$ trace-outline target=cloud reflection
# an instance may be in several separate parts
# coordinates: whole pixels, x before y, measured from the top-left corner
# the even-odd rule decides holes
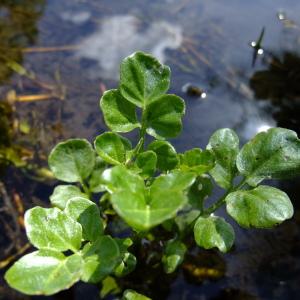
[[[119,68],[119,64],[122,59],[133,52],[139,50],[151,53],[157,57],[163,63],[166,59],[166,49],[176,49],[182,44],[182,32],[180,27],[165,21],[158,21],[147,25],[146,29],[140,30],[140,21],[137,17],[130,15],[118,15],[103,20],[101,26],[92,34],[81,41],[81,46],[77,53],[77,57],[81,59],[89,59],[97,62],[97,68],[92,68],[91,73],[92,77],[101,77],[109,79],[118,79]],[[100,66],[101,72],[98,71]]]

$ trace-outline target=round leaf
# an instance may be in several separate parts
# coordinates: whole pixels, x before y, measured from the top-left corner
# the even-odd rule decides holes
[[[266,132],[262,132],[258,134],[246,144],[243,147],[237,157],[237,167],[241,174],[245,176],[249,185],[255,186],[265,178],[274,178],[279,179],[294,176],[300,173],[300,141],[297,137],[296,133],[290,130],[281,128],[271,128]]]
[[[120,254],[118,246],[116,242],[109,236],[100,236],[95,242],[86,244],[84,247],[82,252],[84,261],[83,272],[81,279],[86,282],[96,283],[100,281],[107,276],[113,272],[120,259]]]
[[[83,139],[71,139],[64,142],[57,144],[55,148],[51,151],[48,162],[51,170],[57,179],[67,182],[81,182],[88,177],[91,173],[94,167],[95,161],[95,154],[93,149],[89,142]]]
[[[199,217],[196,222],[194,228],[194,235],[196,243],[201,247],[207,249],[218,248],[220,251],[225,252],[229,251],[232,246],[234,242],[235,236],[234,231],[231,225],[224,220],[223,218],[214,216],[207,217]]]
[[[200,175],[212,169],[213,168],[215,163],[214,158],[210,151],[206,150],[202,151],[202,150],[198,148],[194,148],[185,152],[184,154],[180,156],[180,169],[190,171],[195,173],[198,175]]]
[[[179,265],[183,262],[184,257],[187,250],[186,245],[181,242],[177,240],[170,240],[166,245],[162,259],[162,261],[164,268],[165,272],[169,274],[170,273],[174,272]]]
[[[248,191],[242,190],[231,193],[226,197],[227,211],[230,216],[235,219],[237,223],[243,227],[249,228],[251,226],[259,228],[270,228],[293,216],[293,207],[286,193],[273,187],[265,186],[260,186],[256,188]]]
[[[44,248],[62,251],[71,250],[75,252],[81,247],[82,231],[81,225],[68,216],[63,212],[56,208],[49,208],[35,207],[25,212],[25,219],[24,217],[26,232],[29,240],[34,246],[40,249]]]
[[[95,148],[100,157],[105,161],[111,164],[116,165],[120,164],[125,163],[126,159],[126,151],[131,149],[131,144],[129,140],[115,133],[111,132],[107,132],[103,134],[98,136],[95,141]]]
[[[120,92],[127,100],[140,107],[146,107],[151,102],[163,94],[169,89],[170,79],[170,70],[168,66],[163,65],[151,55],[140,52],[136,52],[123,60],[120,69]]]
[[[14,264],[5,274],[5,278],[9,285],[15,289],[25,294],[32,295],[52,295],[62,290],[67,289],[80,279],[82,267],[82,260],[80,255],[76,254],[66,257],[60,252],[44,249],[46,250],[41,250],[25,255]]]
[[[115,167],[111,173],[112,181],[117,182],[121,179],[126,182],[126,184],[121,182],[116,188],[111,197],[111,201],[116,212],[131,226],[137,230],[147,230],[175,216],[178,210],[179,210],[183,207],[187,200],[184,190],[188,188],[194,181],[194,175],[188,173],[172,172],[167,175],[158,177],[148,191],[145,186],[142,178],[134,174],[119,165],[119,167]]]
[[[100,107],[101,107],[106,125],[113,131],[118,132],[128,132],[140,126],[139,122],[137,120],[136,114],[135,107],[132,103],[128,101],[120,94],[119,90],[114,89],[105,92],[102,97],[100,101]]]
[[[125,291],[123,295],[122,300],[151,300],[151,298],[149,298],[141,294],[134,291],[135,290],[128,290],[130,289],[126,290]]]
[[[206,148],[211,150],[215,157],[216,162],[214,168],[209,172],[214,179],[218,185],[225,189],[229,189],[235,176],[237,172],[236,163],[236,158],[238,154],[239,150],[239,138],[233,130],[227,128],[223,128],[216,131],[211,137]]]
[[[175,95],[164,95],[159,98],[150,104],[147,109],[147,133],[157,138],[172,138],[177,136],[181,132],[182,126],[182,117],[185,112],[185,105],[183,100],[179,97]]]
[[[174,169],[178,164],[179,161],[177,156],[176,151],[173,146],[169,143],[165,141],[155,141],[148,145],[148,150],[151,150],[156,153],[157,157],[157,168],[162,171],[166,171]]]
[[[102,180],[102,174],[106,168],[107,166],[105,162],[98,156],[97,158],[96,156],[96,161],[94,169],[91,174],[88,180],[88,182],[89,190],[94,193],[97,193],[105,191],[105,188],[104,183]]]
[[[99,236],[103,234],[103,226],[98,207],[95,203],[85,198],[79,197],[75,197],[70,199],[67,204],[65,209],[65,213],[72,218],[78,222],[82,225],[82,231],[83,239],[90,241],[95,241]]]
[[[60,185],[54,188],[53,194],[50,197],[50,201],[53,206],[58,207],[58,208],[63,210],[65,207],[69,199],[70,199],[77,196],[87,198],[89,197],[86,194],[82,193],[78,187],[73,185]]]
[[[151,151],[146,151],[141,153],[137,156],[136,163],[137,167],[141,169],[141,171],[140,175],[147,177],[152,177],[156,169],[157,159],[155,152]]]

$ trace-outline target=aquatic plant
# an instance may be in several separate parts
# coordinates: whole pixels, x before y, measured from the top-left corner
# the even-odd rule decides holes
[[[210,139],[206,149],[195,148],[179,154],[167,139],[176,137],[181,131],[185,105],[180,97],[167,93],[170,82],[170,69],[148,54],[137,52],[123,60],[120,69],[120,87],[103,93],[100,103],[105,122],[111,131],[103,133],[96,137],[94,145],[83,139],[72,139],[59,143],[49,155],[49,165],[56,178],[71,185],[57,185],[50,199],[53,208],[34,207],[25,213],[25,225],[28,239],[37,250],[22,257],[7,271],[5,278],[10,286],[26,294],[34,295],[39,294],[50,295],[68,288],[78,281],[96,283],[127,275],[135,269],[137,260],[134,254],[134,247],[145,239],[162,244],[161,261],[167,273],[173,273],[182,262],[190,244],[185,241],[192,236],[197,245],[206,249],[218,248],[222,252],[228,252],[233,245],[235,236],[233,227],[223,218],[214,214],[221,206],[225,205],[228,215],[244,228],[271,228],[292,217],[293,207],[288,195],[277,188],[260,184],[265,179],[280,179],[300,175],[300,142],[295,132],[282,128],[273,128],[258,134],[240,149],[238,137],[234,131],[226,128],[216,131]],[[206,200],[212,193],[214,183],[225,190],[224,195],[210,206]],[[111,229],[116,219],[126,222],[126,238],[122,238]],[[118,133],[126,133],[136,129],[140,132],[136,145],[132,146],[131,141]],[[123,299],[149,299],[127,289]],[[167,240],[155,231],[157,227],[169,234]]]

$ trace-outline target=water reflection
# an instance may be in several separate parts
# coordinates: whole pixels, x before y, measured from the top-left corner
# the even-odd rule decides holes
[[[294,53],[286,52],[281,55],[274,55],[268,63],[267,65],[267,69],[255,72],[250,80],[250,87],[254,90],[256,98],[261,99],[269,99],[275,108],[273,111],[273,115],[279,126],[292,129],[299,133],[300,133],[300,117],[299,119],[300,111],[300,56]]]
[[[34,43],[37,37],[38,32],[37,27],[37,22],[41,16],[45,5],[45,0],[32,0],[18,1],[2,0],[0,3],[0,83],[6,80],[14,71],[7,65],[11,62],[16,62],[20,63],[22,60],[22,48]]]
[[[77,54],[77,57],[96,61],[98,68],[92,70],[90,74],[94,77],[103,77],[109,79],[118,79],[120,61],[125,57],[134,52],[139,50],[151,53],[157,57],[163,63],[166,59],[166,49],[177,49],[182,44],[182,33],[180,27],[165,21],[159,21],[148,24],[144,29],[140,19],[132,15],[116,15],[103,20],[98,30],[82,40],[80,48]],[[100,66],[101,72],[99,71]]]

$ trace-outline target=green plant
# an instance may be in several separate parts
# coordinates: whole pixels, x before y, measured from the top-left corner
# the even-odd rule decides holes
[[[7,271],[5,278],[12,287],[26,294],[52,294],[69,287],[79,280],[96,283],[108,278],[125,276],[135,269],[136,257],[129,250],[143,238],[151,237],[152,241],[159,240],[165,246],[161,258],[165,271],[171,274],[182,262],[187,249],[186,238],[194,235],[195,243],[206,249],[216,248],[226,253],[234,244],[234,229],[224,219],[213,214],[221,205],[226,205],[227,213],[242,227],[270,228],[293,216],[293,207],[287,195],[278,189],[260,184],[264,179],[290,177],[300,173],[300,143],[295,132],[281,128],[273,128],[258,134],[239,150],[239,138],[232,129],[220,129],[212,135],[206,149],[195,148],[179,154],[166,139],[177,136],[181,129],[185,105],[183,100],[175,95],[166,94],[170,81],[170,69],[149,55],[137,52],[122,61],[119,89],[106,91],[101,99],[100,104],[106,124],[111,130],[100,135],[95,139],[94,148],[87,140],[73,139],[58,144],[50,153],[49,166],[58,180],[79,185],[58,185],[49,199],[54,208],[34,207],[25,213],[26,232],[30,241],[38,250],[24,256]],[[120,217],[132,230],[125,240],[108,234],[108,223],[113,222]],[[226,191],[218,201],[209,206],[204,202],[212,193],[213,181]],[[118,134],[136,129],[140,130],[137,144],[133,147],[128,139]],[[157,226],[168,232],[172,239],[164,240],[152,229]],[[124,299],[145,299],[134,292],[127,291]],[[145,141],[147,134],[155,138],[149,143]],[[102,192],[99,203],[93,201]]]

